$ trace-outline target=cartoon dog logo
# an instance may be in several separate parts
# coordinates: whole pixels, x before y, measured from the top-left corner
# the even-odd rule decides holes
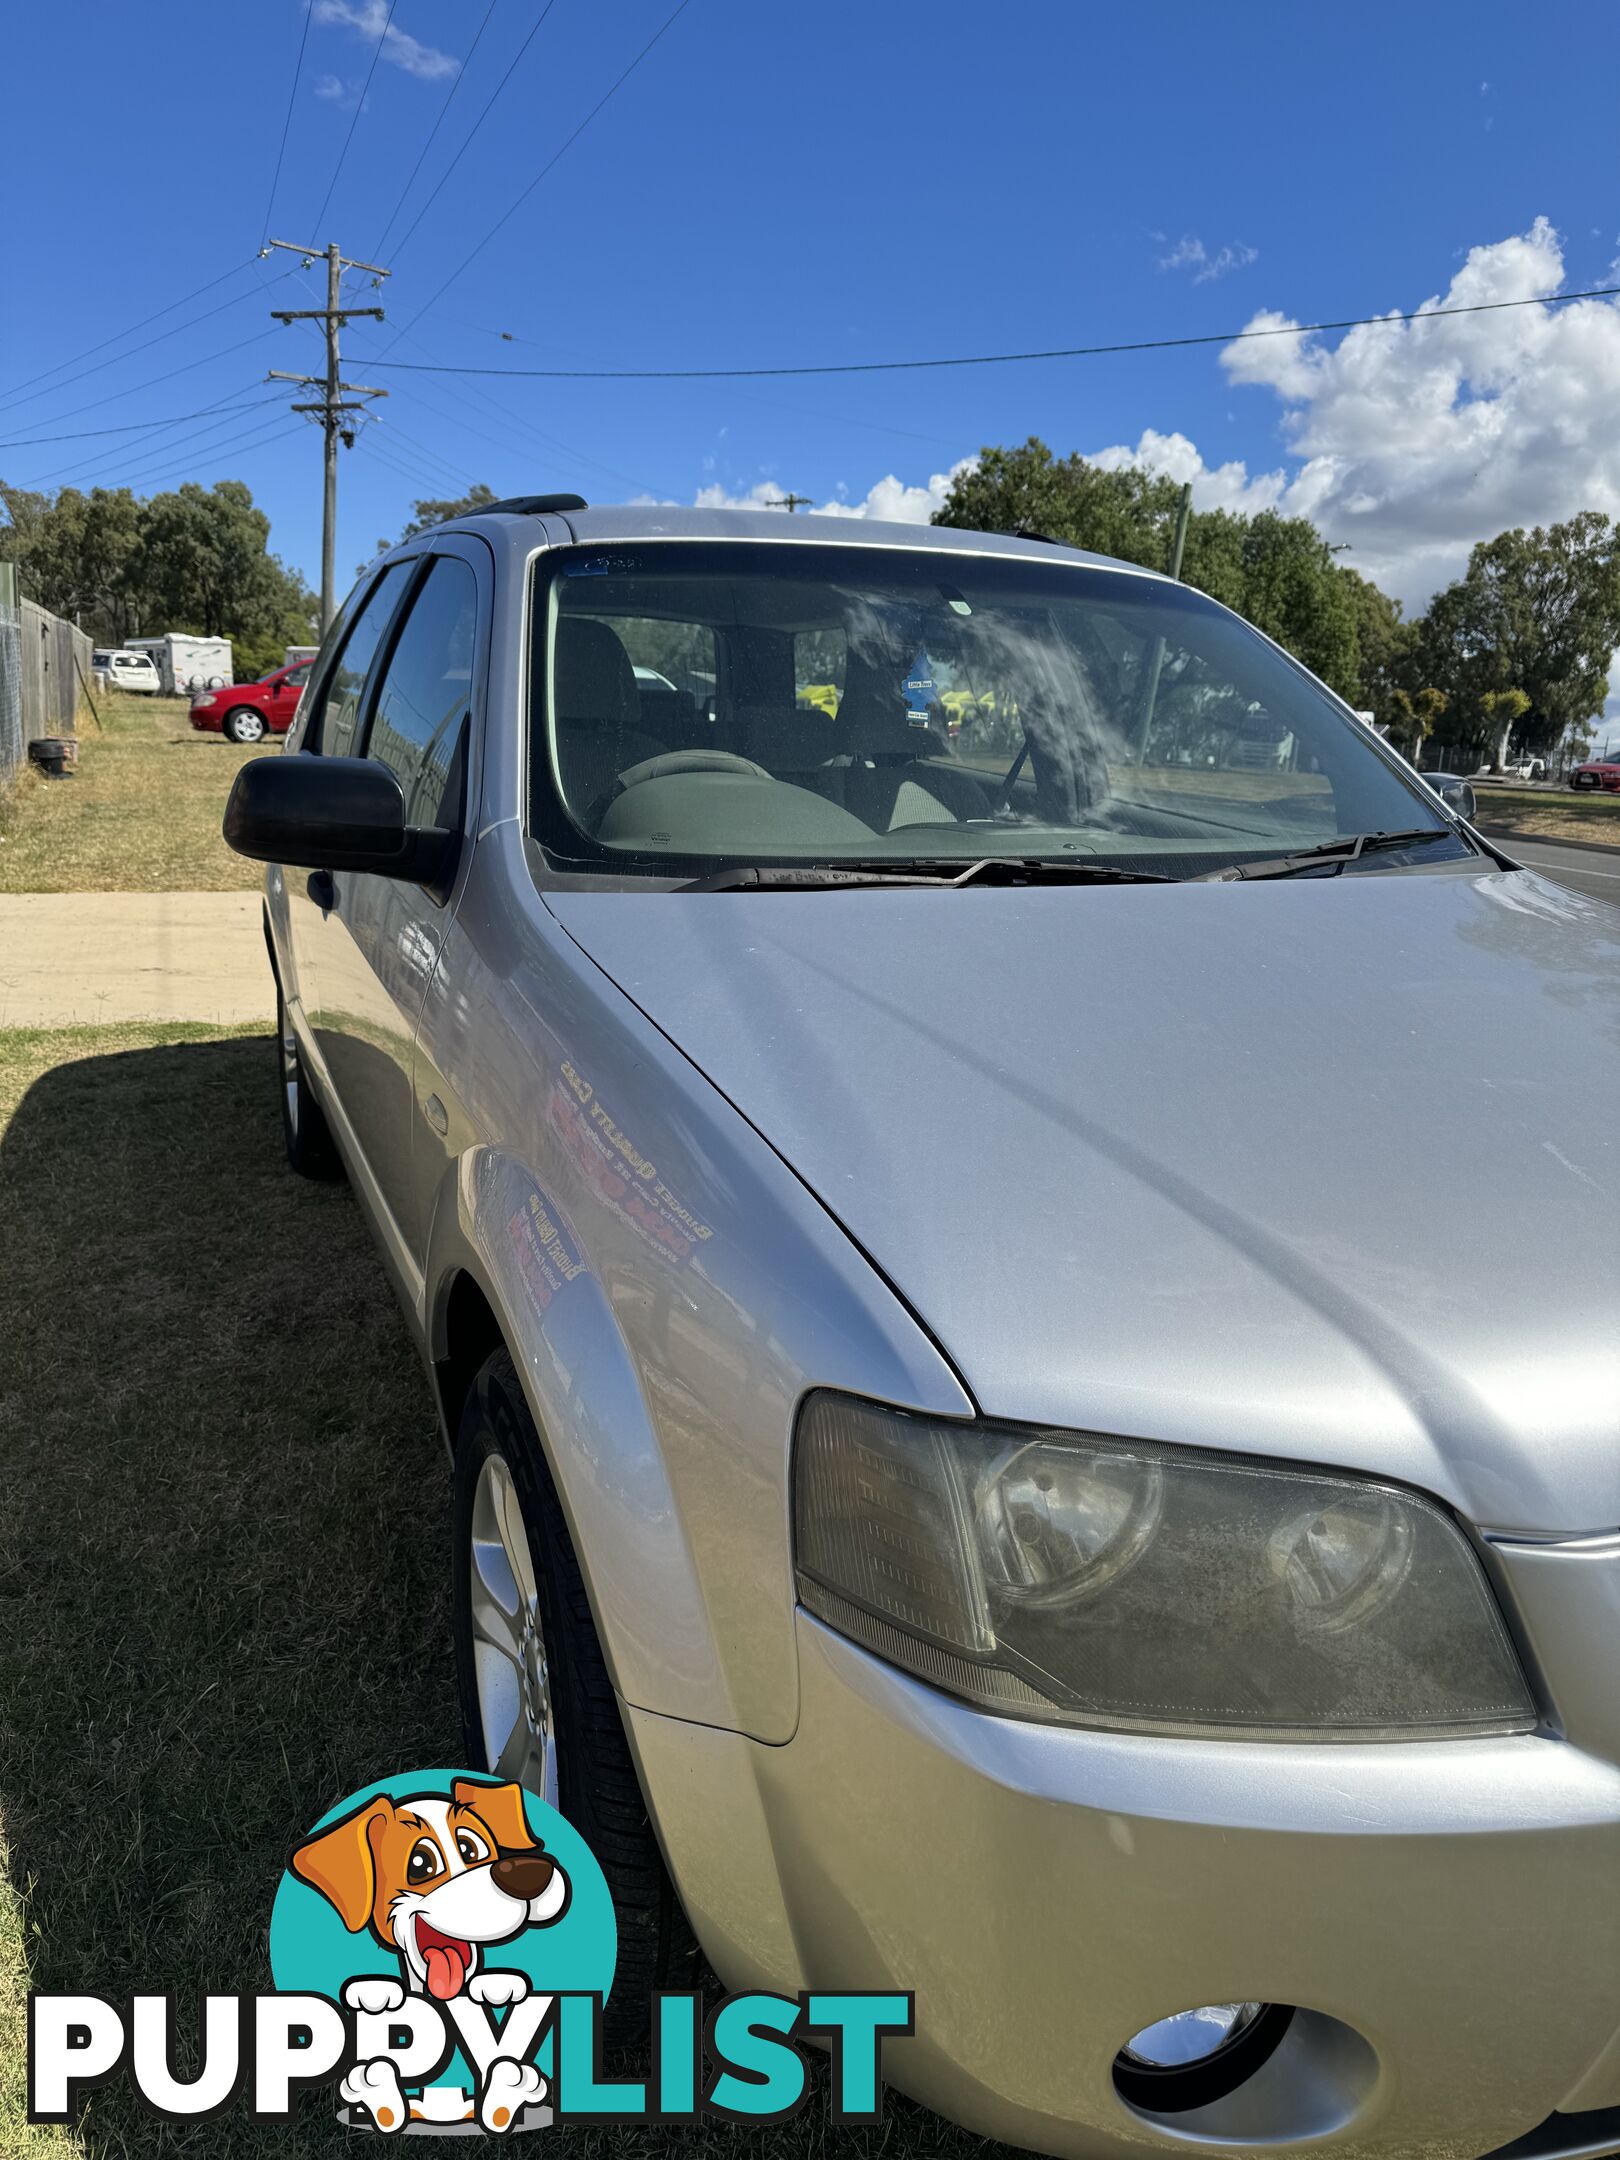
[[[380,1794],[295,1847],[288,1864],[292,1873],[329,1901],[351,1933],[367,1932],[399,1959],[400,1977],[353,1980],[345,1992],[353,2007],[380,2013],[403,2006],[407,1991],[446,2004],[464,1993],[477,2004],[512,2006],[530,1993],[523,1973],[485,1966],[485,1950],[560,1919],[569,1903],[569,1879],[528,1829],[521,1787],[457,1779],[446,1796],[429,1792],[398,1799]],[[534,2065],[497,2057],[472,2096],[450,2091],[453,2115],[404,2097],[392,2062],[359,2063],[340,2086],[343,2100],[366,2109],[381,2130],[396,2131],[413,2122],[478,2120],[486,2129],[505,2130],[544,2093],[544,2080]]]

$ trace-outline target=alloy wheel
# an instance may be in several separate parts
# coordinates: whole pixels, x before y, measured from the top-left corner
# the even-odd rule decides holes
[[[279,1047],[285,1113],[289,1137],[296,1142],[299,1123],[300,1069],[297,1039],[283,1003],[280,1010]]]
[[[486,1762],[491,1770],[557,1805],[557,1752],[550,1680],[533,1556],[511,1471],[502,1457],[491,1454],[480,1469],[472,1508],[469,1595],[479,1720]]]

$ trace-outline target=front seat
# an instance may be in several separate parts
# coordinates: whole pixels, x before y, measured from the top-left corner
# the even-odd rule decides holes
[[[563,617],[557,625],[552,683],[552,711],[558,773],[565,802],[574,819],[591,830],[621,771],[657,754],[666,747],[640,729],[640,699],[632,664],[619,637],[609,624],[590,617]]]
[[[900,670],[851,649],[848,656],[845,686],[839,705],[835,741],[847,764],[843,786],[843,803],[875,831],[884,832],[908,825],[926,823],[948,824],[989,817],[991,804],[984,790],[968,773],[950,770],[935,761],[952,757],[948,738],[931,727],[911,723],[900,687]]]

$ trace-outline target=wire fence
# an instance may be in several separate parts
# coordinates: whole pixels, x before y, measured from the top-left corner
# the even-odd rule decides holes
[[[41,737],[72,733],[91,676],[92,642],[86,634],[16,593],[14,567],[0,563],[0,786],[9,782],[26,759],[28,743]]]

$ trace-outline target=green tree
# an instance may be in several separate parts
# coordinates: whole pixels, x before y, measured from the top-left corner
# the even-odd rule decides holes
[[[1418,627],[1418,658],[1424,678],[1446,688],[1457,712],[1477,715],[1475,741],[1499,763],[1506,750],[1506,730],[1498,718],[1488,718],[1484,701],[1490,694],[1519,689],[1528,700],[1516,729],[1526,750],[1547,756],[1602,712],[1610,660],[1620,643],[1620,533],[1607,517],[1589,510],[1550,528],[1512,529],[1474,547],[1465,576],[1436,596]]]
[[[433,526],[488,506],[498,499],[493,489],[484,483],[475,483],[464,497],[443,500],[423,499],[412,503],[413,516],[399,535],[399,541],[408,540]],[[385,540],[379,540],[378,552],[397,543]]]
[[[1337,573],[1354,614],[1357,646],[1356,694],[1351,701],[1358,710],[1371,710],[1380,721],[1390,719],[1397,710],[1396,692],[1409,687],[1408,678],[1416,641],[1416,626],[1403,620],[1401,604],[1347,565],[1337,563]]]
[[[1390,708],[1394,716],[1390,729],[1391,737],[1413,763],[1417,763],[1422,747],[1447,709],[1449,701],[1445,693],[1433,686],[1414,690],[1397,687],[1390,692]]]
[[[139,505],[129,489],[80,491],[66,487],[54,499],[0,486],[0,497],[11,521],[0,533],[0,554],[17,561],[24,593],[57,614],[82,620],[88,627],[120,642],[134,629],[141,543]]]
[[[1267,511],[1251,517],[1224,510],[1192,513],[1181,570],[1184,581],[1244,615],[1354,704],[1363,701],[1362,637],[1370,636],[1376,669],[1391,666],[1401,627],[1397,605],[1340,565],[1310,521]],[[934,522],[969,529],[1034,533],[1148,567],[1167,567],[1181,491],[1173,480],[1134,468],[1102,469],[1074,454],[1058,460],[1044,442],[1032,437],[1019,447],[983,449],[975,467],[958,475]]]
[[[1482,695],[1480,703],[1487,730],[1487,739],[1493,746],[1491,761],[1493,770],[1500,772],[1505,764],[1515,726],[1529,712],[1531,701],[1527,693],[1517,687],[1487,691]]]
[[[162,619],[162,628],[238,638],[249,644],[307,640],[314,614],[314,600],[303,580],[268,552],[269,521],[242,482],[224,480],[208,491],[193,482],[151,499],[144,509],[143,528],[145,595],[148,609]]]
[[[1041,439],[1033,437],[1012,449],[985,447],[973,468],[957,475],[934,523],[973,530],[1032,533],[1157,569],[1167,563],[1180,491],[1173,481],[1131,468],[1104,471],[1074,454],[1059,461]]]
[[[57,614],[78,619],[98,642],[119,643],[140,632],[188,631],[231,636],[239,667],[270,665],[288,642],[306,642],[312,631],[315,603],[301,577],[285,568],[268,550],[269,522],[242,482],[222,481],[209,491],[193,484],[142,502],[127,489],[62,489],[54,498],[0,485],[7,522],[0,530],[0,556],[17,561],[23,592]]]

